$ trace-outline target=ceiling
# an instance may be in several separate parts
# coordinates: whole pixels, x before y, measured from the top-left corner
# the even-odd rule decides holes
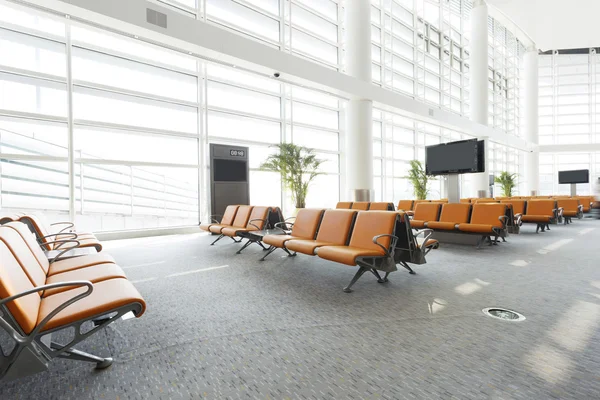
[[[600,25],[597,20],[600,13],[600,0],[485,0],[488,4],[501,11],[519,27],[536,43],[536,47],[544,51],[556,49],[566,49],[596,47],[600,47]],[[491,15],[494,11],[490,10]]]

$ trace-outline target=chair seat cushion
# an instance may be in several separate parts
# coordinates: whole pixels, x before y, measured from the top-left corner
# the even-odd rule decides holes
[[[214,224],[210,226],[209,227],[209,231],[213,233],[220,234],[223,228],[228,227],[232,227],[229,225]]]
[[[281,248],[283,248],[285,243],[286,242],[293,239],[304,239],[290,235],[265,235],[263,238],[263,243],[265,243],[269,245]]]
[[[550,222],[550,221],[552,217],[548,216],[540,215],[523,215],[521,219],[522,222],[533,222],[537,223],[546,222]]]
[[[455,230],[457,223],[452,222],[448,222],[430,221],[432,222],[427,222],[427,228],[441,230]]]
[[[52,276],[61,273],[87,267],[94,265],[108,263],[116,263],[113,257],[104,253],[99,253],[97,254],[93,254],[70,258],[54,262],[55,263],[50,264],[47,276]]]
[[[300,253],[310,255],[314,255],[315,248],[326,246],[335,246],[336,244],[331,242],[312,240],[290,240],[285,243],[285,247],[289,250]]]
[[[425,228],[425,221],[415,220],[411,220],[410,223],[411,227],[414,228],[420,229]]]
[[[464,232],[477,233],[493,233],[493,225],[479,224],[460,223],[458,227],[459,230]]]
[[[578,215],[578,211],[570,211],[564,210],[563,212],[563,216],[570,217],[577,217]]]
[[[381,257],[385,256],[384,250],[377,250],[367,249],[345,246],[326,246],[318,248],[317,255],[321,258],[353,266],[356,265],[356,259],[359,257]]]
[[[212,225],[216,225],[213,223],[209,224],[202,224],[199,226],[201,230],[208,231],[209,231],[209,229]]]
[[[52,318],[44,327],[41,331],[45,331],[57,328],[88,318],[96,316],[100,316],[121,307],[134,303],[139,303],[142,308],[141,312],[136,316],[139,317],[144,313],[146,306],[142,297],[135,287],[126,279],[118,278],[99,282],[94,284],[94,289],[90,295],[67,307]],[[39,323],[55,309],[68,300],[86,291],[88,287],[82,287],[73,289],[46,297],[41,300],[37,323]]]
[[[46,284],[79,280],[85,280],[94,283],[117,278],[126,278],[124,271],[117,265],[113,263],[106,263],[104,264],[99,264],[71,271],[65,272],[51,276],[46,279]],[[44,291],[44,297],[73,289],[68,287],[63,287]]]
[[[244,228],[232,227],[226,227],[222,229],[220,233],[223,235],[231,237],[235,237],[236,236],[238,232],[245,231],[247,231],[248,230]]]

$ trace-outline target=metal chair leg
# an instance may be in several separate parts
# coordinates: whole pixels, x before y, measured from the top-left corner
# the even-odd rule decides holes
[[[251,240],[248,240],[243,246],[241,249],[236,252],[236,254],[240,254],[243,250],[253,243]]]
[[[268,255],[269,255],[277,249],[278,248],[274,246],[270,246],[267,252],[260,260],[260,261],[264,261]]]
[[[373,268],[371,271],[375,276],[378,280],[377,279],[378,283],[383,283],[387,282],[387,280],[386,278],[382,278],[378,271],[377,270]],[[386,276],[387,278],[387,273]]]
[[[224,237],[226,235],[221,234],[216,240],[211,243],[211,247],[213,245]]]
[[[399,263],[408,270],[410,274],[416,274],[416,272],[405,262],[403,261]],[[387,279],[387,275],[386,273],[386,277]]]
[[[363,267],[359,267],[359,270],[358,270],[348,286],[343,289],[343,291],[347,293],[351,293],[352,291],[351,287],[356,283],[365,272],[369,270],[368,268]]]

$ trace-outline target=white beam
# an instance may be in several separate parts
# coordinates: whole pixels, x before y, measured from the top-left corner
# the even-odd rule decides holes
[[[586,152],[584,153],[600,152],[600,143],[590,143],[586,144],[566,144],[544,145],[539,145],[539,153],[550,153],[573,152]]]
[[[284,52],[252,39],[221,28],[209,22],[194,19],[179,13],[170,8],[143,0],[126,0],[126,6],[122,0],[12,0],[13,2],[22,3],[60,15],[68,15],[74,20],[90,23],[133,36],[138,36],[140,40],[144,40],[203,58],[250,70],[270,77],[276,71],[281,74],[281,79],[292,83],[325,91],[350,99],[373,100],[374,106],[420,120],[429,122],[475,136],[486,137],[495,142],[523,150],[529,150],[529,145],[526,140],[508,135],[501,131],[487,127],[450,112],[434,108],[410,97],[393,92],[294,55]],[[146,13],[147,7],[166,14],[168,23],[167,29],[146,22]]]

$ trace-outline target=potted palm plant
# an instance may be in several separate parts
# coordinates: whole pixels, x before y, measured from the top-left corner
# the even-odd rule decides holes
[[[413,192],[416,200],[425,200],[429,192],[428,185],[429,180],[433,179],[432,177],[427,175],[425,170],[419,160],[410,160],[410,169],[408,172],[408,176],[404,177],[409,180],[413,187]]]
[[[261,170],[279,172],[283,183],[291,191],[293,200],[297,209],[305,208],[306,204],[306,199],[310,183],[320,174],[319,169],[324,160],[318,159],[313,149],[291,143],[283,143],[272,146],[278,148],[278,152],[269,156],[261,165]]]
[[[513,193],[513,190],[516,186],[516,181],[517,173],[510,173],[506,171],[502,171],[500,175],[494,178],[495,183],[497,183],[501,186],[502,190],[502,195],[506,197],[512,197]]]

